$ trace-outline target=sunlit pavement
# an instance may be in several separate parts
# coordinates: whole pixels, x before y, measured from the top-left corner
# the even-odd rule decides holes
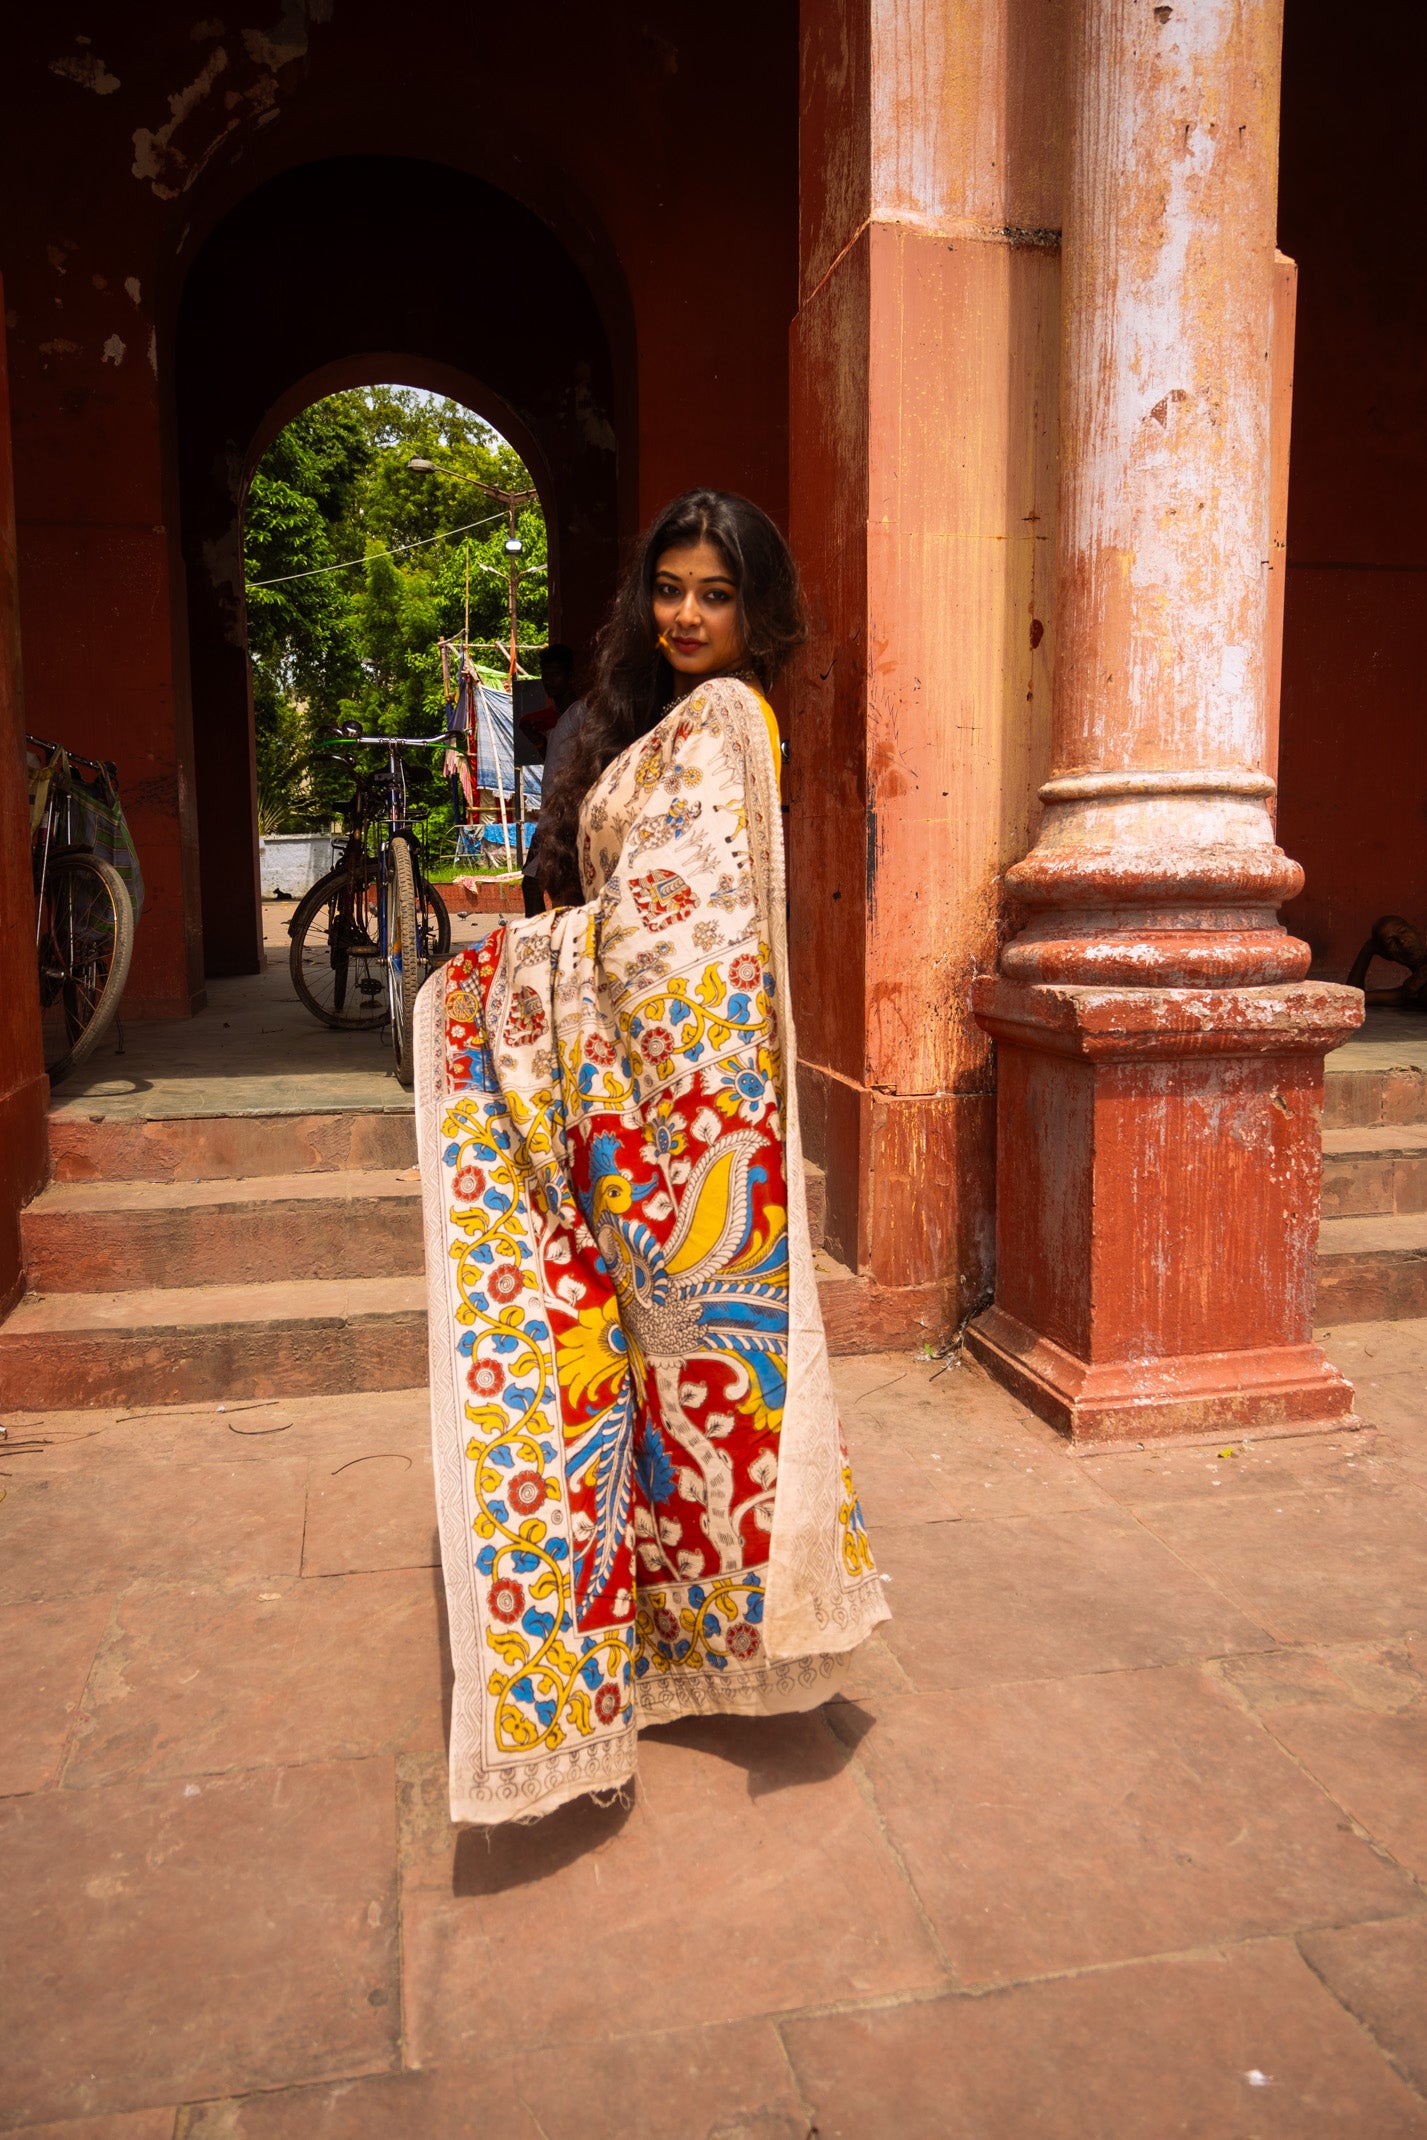
[[[534,1826],[457,1834],[444,1811],[446,1665],[423,1392],[12,1417],[0,1468],[5,1922],[0,2127],[59,2140],[338,2140],[491,2135],[503,2140],[961,2140],[1427,2136],[1427,1323],[1359,1324],[1328,1338],[1374,1433],[1077,1458],[974,1368],[881,1355],[835,1363],[867,1517],[896,1618],[860,1656],[844,1700],[806,1718],[688,1724],[646,1734],[628,1805],[577,1804]]]

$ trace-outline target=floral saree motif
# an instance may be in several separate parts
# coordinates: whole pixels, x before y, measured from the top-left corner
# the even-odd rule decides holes
[[[580,1792],[614,1788],[634,1774],[638,1726],[706,1712],[776,1713],[825,1701],[847,1655],[887,1613],[862,1525],[829,1376],[805,1212],[788,1003],[781,828],[766,708],[745,686],[726,678],[698,689],[609,767],[584,804],[579,838],[586,905],[508,924],[434,975],[417,1004],[418,1128],[425,1202],[437,1502],[456,1680],[451,1736],[452,1819],[488,1824],[547,1811]]]

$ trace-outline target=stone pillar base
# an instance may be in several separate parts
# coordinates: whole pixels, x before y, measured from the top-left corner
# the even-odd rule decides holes
[[[1311,1340],[1321,1149],[1322,1057],[1361,1023],[1361,996],[1331,983],[1200,990],[1034,985],[990,976],[975,983],[973,1009],[998,1044],[997,1303],[967,1333],[975,1355],[1025,1402],[1077,1443],[1340,1429],[1352,1425],[1352,1388]]]

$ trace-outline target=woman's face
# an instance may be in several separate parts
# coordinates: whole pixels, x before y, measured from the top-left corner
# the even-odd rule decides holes
[[[672,668],[683,677],[696,678],[726,673],[741,666],[746,650],[738,618],[736,588],[721,553],[707,540],[697,545],[666,550],[658,559],[652,589],[653,619],[664,653]]]

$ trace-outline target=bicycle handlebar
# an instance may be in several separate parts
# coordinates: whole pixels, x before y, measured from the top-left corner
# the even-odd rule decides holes
[[[422,738],[411,738],[385,735],[371,736],[360,735],[321,739],[316,747],[320,748],[362,745],[413,747],[433,747],[446,742],[446,736],[441,734]]]

